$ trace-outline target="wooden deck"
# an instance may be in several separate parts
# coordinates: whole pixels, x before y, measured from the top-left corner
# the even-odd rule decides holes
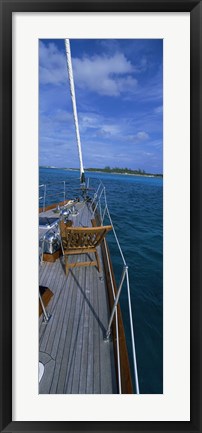
[[[39,284],[48,287],[54,294],[46,310],[52,315],[48,324],[42,323],[42,315],[39,321],[39,359],[45,366],[45,371],[39,385],[39,393],[76,394],[108,394],[117,393],[115,366],[113,346],[112,342],[106,343],[103,339],[109,320],[109,313],[108,298],[101,250],[98,246],[101,268],[100,274],[95,266],[71,268],[66,277],[63,256],[54,263],[43,263],[39,269]],[[79,214],[72,218],[74,226],[90,226],[93,216],[90,207],[86,204],[78,203]],[[55,217],[51,209],[39,216]],[[81,259],[86,261],[95,259],[90,253]],[[43,235],[46,229],[39,229],[39,236]]]

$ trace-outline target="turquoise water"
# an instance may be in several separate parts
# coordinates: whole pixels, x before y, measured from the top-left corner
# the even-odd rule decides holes
[[[106,187],[108,205],[111,215],[129,270],[129,274],[137,357],[140,389],[140,393],[163,393],[163,387],[163,182],[162,178],[153,178],[137,176],[119,175],[102,173],[87,173],[86,176],[90,178],[90,186],[97,182],[100,178]],[[40,184],[51,182],[66,181],[66,198],[78,197],[79,172],[67,171],[60,169],[50,169],[40,168]],[[112,234],[108,234],[108,239],[116,279],[119,283],[122,270],[122,261]],[[129,356],[131,361],[130,333],[128,315],[128,308],[126,292],[126,286],[124,286],[121,297],[121,305],[124,323],[129,350]],[[51,185],[47,191],[48,195],[55,191]],[[47,197],[48,203],[55,202],[55,198]],[[57,200],[63,201],[63,194]]]

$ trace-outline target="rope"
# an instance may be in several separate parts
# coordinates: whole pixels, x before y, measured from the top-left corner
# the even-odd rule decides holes
[[[121,381],[120,362],[120,357],[119,338],[118,323],[117,306],[116,309],[115,315],[116,323],[116,333],[117,339],[116,343],[117,347],[117,351],[118,369],[118,374],[119,390],[119,394],[121,394]],[[104,237],[104,241],[106,254],[108,265],[109,272],[110,276],[111,285],[112,287],[113,295],[114,301],[116,297],[115,295],[115,292],[112,275],[111,271],[111,267],[110,265],[108,252],[106,243],[106,239]]]

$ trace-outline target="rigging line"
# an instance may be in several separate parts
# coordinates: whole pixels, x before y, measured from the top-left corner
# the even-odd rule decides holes
[[[124,264],[126,267],[126,263],[121,247],[116,233],[111,217],[109,210],[107,205],[107,213],[110,223],[112,226],[112,228],[116,242],[122,258]]]
[[[117,312],[117,308],[116,306],[115,315],[116,338],[117,354],[118,380],[119,392],[121,395],[122,391],[121,383],[120,358],[120,352],[119,339],[118,320]],[[112,276],[111,267],[109,259],[108,251],[107,246],[106,240],[104,237],[104,243],[105,247],[106,255],[108,266],[109,271],[110,279],[114,301],[115,301],[116,297],[114,285]]]
[[[70,86],[70,90],[72,102],[74,120],[76,133],[77,143],[79,156],[80,166],[80,179],[81,183],[84,183],[85,181],[84,171],[82,154],[81,145],[80,135],[78,121],[77,109],[76,102],[75,91],[73,73],[72,65],[71,56],[70,42],[69,39],[65,39],[66,56],[67,60],[67,66],[69,78]]]
[[[133,320],[131,303],[130,290],[129,279],[128,270],[127,268],[126,273],[127,288],[128,296],[128,302],[129,312],[130,322],[131,334],[132,346],[133,358],[134,372],[136,389],[136,393],[139,394],[140,394],[139,386],[139,382],[137,364],[136,351],[135,342],[134,331]]]

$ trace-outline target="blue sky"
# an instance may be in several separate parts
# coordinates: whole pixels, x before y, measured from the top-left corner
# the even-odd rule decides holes
[[[113,40],[109,39],[104,40],[98,39],[80,40],[70,39],[76,97],[83,156],[84,168],[95,167],[103,168],[108,165],[112,167],[125,167],[133,169],[140,169],[153,173],[162,173],[163,145],[163,41],[150,39]],[[79,167],[79,163],[70,94],[64,40],[43,40],[39,40],[39,78],[40,82],[39,95],[40,104],[39,109],[39,145],[40,165],[50,165],[58,167]]]

